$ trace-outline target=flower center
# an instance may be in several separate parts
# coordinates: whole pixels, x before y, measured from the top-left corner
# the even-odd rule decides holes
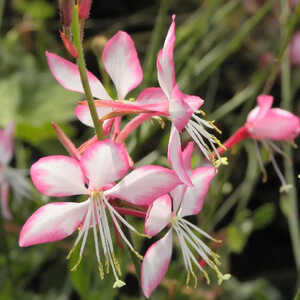
[[[98,189],[93,189],[90,194],[89,205],[83,224],[80,228],[79,233],[73,247],[67,257],[70,258],[77,245],[78,245],[80,240],[82,240],[78,260],[71,270],[76,270],[81,261],[89,230],[91,227],[93,230],[94,242],[99,274],[101,279],[104,279],[105,273],[109,273],[111,268],[116,281],[113,286],[115,288],[124,286],[125,284],[119,277],[121,275],[121,268],[118,260],[115,254],[113,241],[110,230],[110,224],[107,215],[107,211],[108,211],[114,226],[116,230],[116,234],[120,235],[123,240],[132,251],[142,260],[142,257],[134,248],[122,230],[120,224],[121,223],[135,233],[143,236],[118,213],[105,196],[105,192]],[[100,243],[102,247],[100,252]]]

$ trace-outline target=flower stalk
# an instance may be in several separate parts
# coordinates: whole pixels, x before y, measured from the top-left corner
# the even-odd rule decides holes
[[[299,218],[298,214],[297,193],[295,187],[295,173],[292,164],[288,161],[284,159],[284,168],[285,172],[286,180],[293,185],[293,187],[288,194],[283,194],[281,201],[288,201],[289,205],[289,210],[287,216],[287,218],[290,234],[297,272],[298,276],[300,275],[300,252],[299,254],[300,245]],[[282,90],[282,106],[286,109],[292,109],[292,99],[290,81],[291,83],[291,73],[290,66],[289,51],[286,51],[283,57],[282,66],[281,78]],[[289,9],[288,4],[281,0],[282,6],[282,13],[284,16],[283,20],[287,20],[289,17]],[[292,150],[290,145],[284,145],[284,151],[288,156],[292,158]],[[285,32],[282,33],[284,42],[287,38],[287,36],[292,35],[288,27],[287,27]],[[296,10],[295,14],[300,12],[300,4],[298,4]],[[300,283],[298,278],[298,289]]]
[[[88,105],[93,122],[95,130],[98,140],[102,140],[104,135],[103,130],[102,126],[99,121],[98,115],[96,109],[91,91],[88,79],[85,61],[84,57],[82,44],[81,37],[81,33],[79,20],[78,9],[78,4],[75,4],[73,10],[73,17],[72,30],[73,34],[74,44],[77,50],[78,56],[76,60],[79,69],[82,85],[87,99]]]

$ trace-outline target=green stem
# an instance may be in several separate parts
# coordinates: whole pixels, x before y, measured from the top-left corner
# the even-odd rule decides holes
[[[0,29],[1,29],[3,17],[4,14],[5,0],[0,0]]]
[[[299,2],[292,17],[287,18],[286,33],[283,38],[281,45],[281,46],[278,52],[277,59],[274,60],[272,65],[270,75],[266,83],[263,92],[265,94],[271,93],[270,92],[274,83],[280,67],[285,51],[288,46],[293,34],[295,26],[300,16],[300,2]]]
[[[74,44],[76,48],[78,53],[77,64],[79,69],[82,85],[86,95],[87,99],[88,105],[95,129],[98,140],[103,139],[103,130],[102,126],[99,121],[99,118],[97,113],[96,108],[91,91],[88,79],[85,61],[84,57],[82,44],[81,37],[81,32],[78,14],[78,4],[74,5],[73,14],[72,32],[73,34]]]
[[[284,165],[286,179],[288,183],[293,185],[293,189],[287,194],[283,195],[281,201],[287,201],[289,205],[289,209],[287,215],[287,219],[292,243],[293,251],[295,259],[297,271],[298,276],[300,276],[300,240],[298,208],[297,199],[297,192],[295,186],[295,174],[293,166],[289,161],[285,160]],[[282,107],[288,110],[292,110],[291,79],[290,61],[289,56],[289,51],[285,51],[282,62],[281,82],[282,86],[281,92],[282,98]],[[289,9],[288,4],[281,0],[282,6],[282,20],[288,20],[289,16]],[[291,32],[288,25],[286,29],[283,25],[282,39],[285,41],[290,34],[291,36]],[[287,145],[284,148],[284,152],[292,159],[293,154],[292,151],[291,146]],[[299,287],[299,280],[298,282],[298,289]],[[299,9],[300,5],[296,8]]]
[[[245,178],[243,182],[236,188],[232,194],[223,204],[217,211],[214,218],[212,222],[214,226],[221,221],[234,206],[238,203],[238,206],[235,212],[235,218],[239,213],[239,212],[246,208],[249,200],[251,197],[254,188],[258,180],[259,174],[257,167],[257,159],[256,154],[250,142],[245,143],[245,148],[247,152],[248,158],[248,163]]]

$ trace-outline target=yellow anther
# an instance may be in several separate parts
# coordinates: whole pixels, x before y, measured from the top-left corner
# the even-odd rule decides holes
[[[210,279],[207,272],[203,269],[201,270],[206,280],[206,282],[209,286],[210,282]]]
[[[194,279],[194,288],[197,288],[198,283],[198,279],[194,272],[191,272],[192,275]]]
[[[293,185],[289,184],[284,184],[286,185],[282,185],[280,188],[280,193],[288,193],[293,187]]]
[[[227,157],[220,157],[220,158],[213,161],[213,163],[216,169],[217,168],[218,168],[222,165],[228,165],[228,161]]]
[[[68,260],[71,258],[72,254],[76,248],[77,247],[72,247],[72,248],[69,252],[66,258]]]
[[[211,120],[213,121],[208,121],[211,126],[220,134],[222,134],[222,131],[214,124],[215,120]]]
[[[101,262],[99,262],[98,267],[99,275],[102,281],[104,278],[104,270],[103,266]]]
[[[122,276],[121,269],[119,262],[116,257],[114,253],[112,253],[113,262],[116,268],[117,272],[119,276]]]
[[[199,109],[198,111],[202,116],[206,116],[206,113],[202,110]]]
[[[110,270],[109,259],[108,254],[105,254],[105,265],[106,273],[109,274]]]
[[[76,263],[71,269],[72,272],[77,270],[78,267],[82,259],[82,255],[80,256],[79,257],[79,258]]]
[[[124,282],[119,279],[117,279],[113,285],[113,288],[120,288],[126,285],[125,282]]]
[[[190,279],[190,272],[188,271],[187,270],[186,283],[184,284],[189,285]]]

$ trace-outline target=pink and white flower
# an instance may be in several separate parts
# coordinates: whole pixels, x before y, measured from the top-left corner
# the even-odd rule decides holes
[[[261,142],[268,151],[270,155],[271,161],[278,176],[281,182],[281,191],[287,191],[291,186],[286,183],[285,179],[278,166],[274,157],[273,152],[276,152],[280,154],[284,154],[276,142],[292,142],[300,133],[300,118],[292,113],[280,108],[272,108],[274,98],[270,95],[261,95],[256,98],[258,104],[248,115],[246,123],[233,134],[224,144],[227,149],[229,149],[246,138],[250,138],[255,141],[258,157],[258,161],[266,181],[266,172],[264,167],[262,161],[258,147],[257,141]],[[218,148],[220,154],[224,152],[224,149]]]
[[[284,154],[280,148],[275,142],[284,141],[292,141],[300,134],[300,119],[295,115],[285,110],[278,108],[271,108],[273,103],[273,97],[269,95],[260,95],[257,99],[258,105],[248,115],[246,124],[244,126],[249,137],[255,140],[259,164],[264,174],[266,174],[258,148],[256,141],[260,141],[268,151],[275,171],[277,174],[281,182],[281,186],[280,191],[286,191],[290,189],[291,185],[287,184],[274,157],[273,152]]]
[[[67,156],[50,156],[42,158],[31,166],[31,175],[34,185],[42,194],[55,197],[60,197],[84,194],[88,195],[88,200],[80,203],[70,202],[58,202],[45,205],[39,208],[27,221],[20,232],[19,245],[23,247],[43,243],[57,241],[69,236],[79,227],[80,231],[74,245],[74,249],[82,239],[79,256],[79,260],[74,269],[78,265],[82,257],[88,234],[89,229],[92,228],[94,237],[96,255],[99,266],[100,277],[104,277],[103,265],[111,266],[116,281],[113,287],[119,287],[125,284],[119,279],[120,273],[120,266],[115,254],[108,220],[107,211],[110,216],[115,227],[122,239],[135,254],[139,255],[124,234],[119,223],[122,223],[132,231],[138,234],[137,230],[127,222],[111,204],[110,199],[118,198],[135,205],[150,205],[154,199],[168,192],[181,183],[173,171],[162,167],[149,165],[135,169],[115,185],[115,181],[121,178],[128,172],[129,166],[128,157],[124,146],[108,139],[93,144],[82,155],[80,161]],[[102,253],[100,253],[99,246],[100,242],[102,246]]]
[[[175,71],[173,55],[175,39],[175,15],[173,15],[173,20],[168,31],[163,47],[160,51],[157,58],[158,79],[160,88],[151,87],[144,90],[139,96],[134,104],[128,101],[124,101],[120,103],[112,103],[108,101],[96,101],[97,107],[113,107],[117,110],[122,111],[128,111],[136,112],[140,111],[154,113],[164,116],[170,117],[173,126],[179,133],[185,128],[189,134],[199,147],[208,160],[212,160],[212,153],[210,149],[216,150],[215,144],[219,145],[221,144],[216,137],[210,134],[206,129],[216,129],[215,125],[211,122],[205,121],[197,115],[197,111],[202,105],[204,101],[200,97],[182,93],[179,89],[175,77]]]
[[[117,93],[117,100],[123,100],[126,98],[127,94],[141,83],[143,76],[142,69],[137,54],[134,43],[130,36],[125,31],[118,31],[106,44],[102,56],[102,61],[107,72],[111,78],[115,86]],[[46,52],[47,61],[54,78],[66,89],[84,94],[79,72],[77,65],[53,53]],[[99,99],[105,99],[112,103],[112,99],[96,76],[88,71],[88,77],[93,97]],[[78,105],[75,109],[75,114],[80,121],[86,125],[93,127],[93,122],[88,107],[84,105]],[[100,119],[114,110],[109,107],[97,107],[97,112]],[[104,122],[104,129],[106,135],[109,132],[112,122],[109,120]],[[114,123],[115,133],[119,133],[120,119],[116,118]]]
[[[8,203],[9,199],[9,190],[11,186],[16,196],[19,199],[29,195],[30,188],[25,178],[27,174],[27,170],[23,170],[15,169],[8,166],[11,161],[13,156],[14,148],[13,140],[14,130],[14,123],[12,122],[4,129],[0,131],[0,190],[1,208],[2,214],[7,220],[12,218]]]
[[[147,251],[144,257],[141,269],[141,281],[144,294],[148,298],[160,283],[167,271],[172,256],[173,238],[174,234],[177,235],[179,243],[183,256],[184,264],[187,271],[187,283],[189,282],[191,274],[194,277],[196,286],[197,282],[197,277],[194,270],[195,268],[202,272],[209,283],[209,278],[207,273],[197,260],[196,256],[200,256],[210,267],[216,271],[220,283],[224,280],[229,279],[229,274],[222,275],[217,266],[219,263],[218,256],[200,239],[199,234],[211,240],[215,240],[201,229],[184,218],[184,217],[198,214],[201,210],[212,179],[213,179],[216,173],[215,168],[211,166],[205,166],[192,170],[190,164],[190,160],[193,149],[193,143],[191,142],[180,155],[186,173],[190,176],[193,186],[189,186],[184,184],[178,186],[170,192],[171,197],[168,195],[164,195],[155,200],[148,210],[145,222],[145,234],[154,236],[167,226],[170,227],[164,237],[153,244]]]

